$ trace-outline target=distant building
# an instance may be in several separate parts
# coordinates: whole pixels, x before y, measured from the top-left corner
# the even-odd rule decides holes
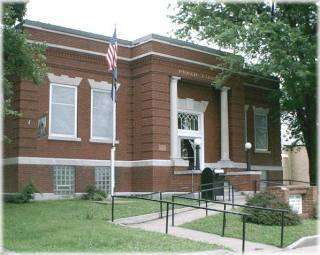
[[[293,147],[286,146],[282,151],[282,157],[283,175],[283,179],[301,181],[308,182],[310,181],[309,176],[309,163],[307,151],[305,146],[298,145]]]
[[[118,40],[118,51],[119,85],[117,107],[117,119],[116,192],[177,191],[190,191],[192,178],[199,187],[201,171],[193,171],[198,156],[201,170],[207,167],[224,168],[232,183],[255,179],[282,179],[280,135],[280,118],[274,119],[272,115],[279,116],[279,103],[268,101],[268,92],[279,89],[278,81],[273,78],[245,72],[233,75],[222,88],[214,89],[212,85],[214,78],[221,70],[221,57],[229,53],[158,35],[152,34],[134,41]],[[34,21],[26,21],[23,28],[29,35],[30,42],[47,43],[46,57],[49,71],[43,86],[36,86],[31,82],[23,81],[16,87],[13,102],[15,108],[22,113],[22,117],[5,119],[5,133],[13,142],[5,148],[4,171],[4,191],[8,193],[20,191],[31,179],[42,194],[55,195],[65,195],[84,192],[87,185],[94,184],[101,189],[108,190],[110,186],[110,156],[112,124],[110,89],[111,75],[107,70],[106,55],[109,37]],[[251,158],[253,171],[246,172],[246,155],[243,146],[247,140],[253,144]],[[199,156],[195,154],[195,138],[201,139]],[[244,185],[242,189],[250,189]]]

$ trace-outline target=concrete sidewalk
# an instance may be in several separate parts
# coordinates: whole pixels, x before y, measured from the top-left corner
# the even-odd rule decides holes
[[[201,218],[206,217],[205,210],[199,209],[193,209],[184,208],[175,210],[175,227],[171,226],[171,217],[169,217],[169,225],[168,234],[174,236],[192,240],[214,244],[232,249],[234,253],[241,253],[242,245],[242,240],[228,237],[223,237],[213,234],[179,227],[179,225]],[[159,220],[159,213],[155,214],[151,214],[116,220],[115,223],[130,227],[143,229],[149,231],[165,233],[165,213],[163,218]],[[245,244],[245,248],[246,254],[269,254],[281,251],[282,249],[274,246],[246,241]],[[223,209],[223,205],[209,204],[208,208]],[[233,254],[231,252],[226,250],[222,253],[222,250],[217,250],[218,254]],[[217,212],[209,211],[208,215],[212,215],[217,214]],[[226,208],[231,210],[231,207]]]

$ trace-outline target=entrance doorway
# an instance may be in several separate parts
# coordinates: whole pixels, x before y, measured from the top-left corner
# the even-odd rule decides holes
[[[194,139],[183,138],[179,141],[181,141],[181,145],[180,143],[181,149],[181,158],[188,161],[189,163],[188,170],[192,170],[195,169],[196,163],[196,154],[195,150]]]

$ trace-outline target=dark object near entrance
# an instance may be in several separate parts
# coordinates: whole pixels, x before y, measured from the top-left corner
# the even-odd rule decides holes
[[[284,225],[296,225],[301,223],[299,216],[291,210],[290,206],[286,203],[282,201],[273,194],[266,192],[256,194],[252,197],[247,200],[246,205],[250,206],[254,206],[267,208],[280,209],[284,209],[289,212],[284,214]],[[281,216],[282,218],[281,212],[273,211],[263,210],[252,208],[244,208],[243,212],[247,213],[250,215],[245,219],[249,222],[265,225],[281,225]]]
[[[216,169],[207,167],[202,171],[201,178],[201,194],[203,199],[213,200],[217,200],[217,196],[223,196],[223,200],[224,198],[224,184],[225,178],[224,174],[220,173],[216,173]]]

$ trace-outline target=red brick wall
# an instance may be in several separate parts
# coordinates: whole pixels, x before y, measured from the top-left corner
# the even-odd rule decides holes
[[[80,193],[85,192],[86,187],[89,185],[94,185],[95,183],[95,176],[94,167],[83,167],[77,166],[75,169],[75,191],[76,193]]]
[[[3,187],[3,191],[6,193],[18,192],[18,169],[17,165],[11,165],[9,166],[4,166],[3,169],[3,182],[4,186]]]
[[[220,91],[212,91],[211,82],[218,72],[207,67],[156,56],[148,56],[131,62],[120,60],[118,64],[120,88],[118,94],[117,117],[117,138],[119,142],[117,149],[117,160],[169,159],[170,151],[170,121],[169,83],[171,75],[182,76],[177,89],[180,98],[190,97],[196,100],[208,100],[209,104],[205,116],[205,162],[213,163],[220,159]],[[9,157],[23,156],[32,157],[46,157],[92,159],[104,160],[110,158],[110,145],[90,142],[90,87],[87,79],[94,79],[98,81],[111,81],[111,76],[106,69],[106,59],[102,56],[98,56],[52,48],[48,48],[46,52],[49,71],[57,75],[64,75],[83,78],[78,88],[78,135],[82,142],[56,141],[36,137],[37,120],[44,114],[48,114],[49,106],[49,83],[47,79],[40,88],[29,82],[22,82],[17,88],[14,100],[15,107],[23,114],[21,118],[5,122],[5,133],[14,140],[12,146],[6,146],[5,155]],[[244,104],[273,107],[263,100],[265,91],[242,86],[244,78],[237,76],[230,79],[227,85],[231,88],[229,94],[230,152],[231,159],[237,162],[244,162],[243,133]],[[117,189],[126,191],[179,190],[191,184],[191,175],[175,175],[170,167],[141,167],[129,169],[123,168],[117,174]],[[149,42],[130,49],[119,45],[119,55],[123,57],[132,57],[151,51],[155,51],[210,64],[218,64],[218,59],[211,55],[157,42]],[[44,166],[28,166],[24,165],[19,167],[18,174],[6,173],[9,185],[5,183],[6,190],[15,190],[15,186],[22,187],[32,177],[42,192],[49,192],[52,188],[51,168]],[[31,39],[94,51],[107,52],[107,43],[79,38],[28,28]],[[280,123],[270,124],[269,143],[272,154],[253,154],[252,159],[254,164],[273,165],[280,165]],[[76,190],[81,192],[86,184],[92,181],[92,171],[83,166],[78,172]],[[274,87],[277,85],[266,80],[259,80],[259,86]],[[252,117],[249,112],[249,137],[252,142],[253,130]],[[81,176],[87,179],[82,181]]]
[[[296,185],[288,185],[290,186],[278,187],[280,186],[268,187],[268,192],[275,194],[278,198],[287,203],[289,203],[289,196],[291,195],[300,194],[302,197],[302,213],[300,216],[303,218],[309,218],[314,217],[316,208],[318,201],[318,194],[317,190],[318,190],[316,186]]]

